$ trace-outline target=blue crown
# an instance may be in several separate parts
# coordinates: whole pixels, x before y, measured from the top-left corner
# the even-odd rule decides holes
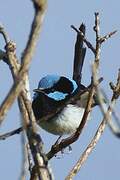
[[[56,83],[59,81],[60,77],[59,75],[46,75],[46,76],[42,78],[39,82],[38,87],[38,89],[42,89],[40,88],[45,89],[50,88]]]

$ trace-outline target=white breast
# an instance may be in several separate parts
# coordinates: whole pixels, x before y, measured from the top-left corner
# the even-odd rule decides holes
[[[80,124],[81,121],[83,116],[84,112],[85,109],[71,104],[68,104],[61,112],[58,116],[50,120],[46,121],[43,122],[43,121],[39,123],[42,128],[51,133],[56,135],[71,134],[76,131],[76,130]]]

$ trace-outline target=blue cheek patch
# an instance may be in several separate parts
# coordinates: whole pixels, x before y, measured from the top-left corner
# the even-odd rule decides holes
[[[56,91],[55,92],[47,94],[47,96],[57,101],[65,99],[68,94],[66,93],[64,93]]]

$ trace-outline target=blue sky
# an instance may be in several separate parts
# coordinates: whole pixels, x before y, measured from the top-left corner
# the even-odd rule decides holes
[[[120,13],[119,6],[120,8],[120,2],[111,0],[111,1],[106,0],[96,1],[78,0],[74,1],[64,0],[59,1],[49,0],[48,7],[45,19],[39,41],[31,66],[29,74],[30,78],[31,94],[33,95],[32,89],[36,88],[37,85],[40,78],[47,74],[59,74],[71,77],[72,75],[72,66],[73,62],[74,46],[76,34],[69,26],[72,24],[79,28],[80,23],[85,22],[87,31],[86,36],[94,45],[95,39],[95,35],[93,31],[94,21],[94,12],[98,11],[100,13],[101,27],[101,34],[103,35],[109,32],[117,29],[118,33],[108,41],[104,43],[101,52],[101,62],[100,75],[104,77],[104,81],[102,85],[110,98],[111,94],[108,83],[115,80],[118,68],[120,67],[119,55],[120,37],[120,23],[119,19]],[[79,173],[75,178],[75,180],[83,179],[88,180],[99,180],[110,179],[108,180],[118,179],[119,173],[120,155],[119,157],[120,140],[113,136],[108,127],[107,127],[99,142]],[[1,0],[0,5],[0,21],[5,27],[10,36],[10,38],[16,42],[17,46],[17,54],[19,58],[25,46],[29,31],[33,15],[33,10],[31,1],[27,0],[15,1]],[[50,162],[56,180],[60,180],[64,178],[77,160],[94,134],[102,118],[102,116],[98,107],[96,107],[93,111],[91,118],[82,134],[80,138],[72,147],[72,152],[68,155],[68,151],[63,155],[59,154],[58,158],[53,158]],[[10,179],[14,180],[19,179],[19,176],[21,164],[22,151],[21,144],[21,139],[20,135],[16,135],[16,136],[0,142],[0,177],[5,180]],[[2,125],[0,132],[3,133],[18,127],[20,122],[19,112],[16,101],[15,102]],[[0,66],[1,77],[0,78],[1,85],[0,92],[0,104],[12,84],[12,79],[8,67],[1,61]],[[90,81],[90,73],[91,75],[90,65],[94,57],[90,50],[87,51],[83,73],[83,84],[88,85]],[[41,134],[45,143],[45,150],[47,151],[56,139],[56,136],[50,134],[40,129]],[[0,49],[3,49],[4,45],[4,40],[0,36]],[[117,104],[117,109],[119,113],[119,104]]]

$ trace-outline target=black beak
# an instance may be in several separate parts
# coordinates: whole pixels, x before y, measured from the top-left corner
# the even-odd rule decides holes
[[[43,91],[41,90],[43,89],[34,89],[33,92],[38,92],[38,93]]]

